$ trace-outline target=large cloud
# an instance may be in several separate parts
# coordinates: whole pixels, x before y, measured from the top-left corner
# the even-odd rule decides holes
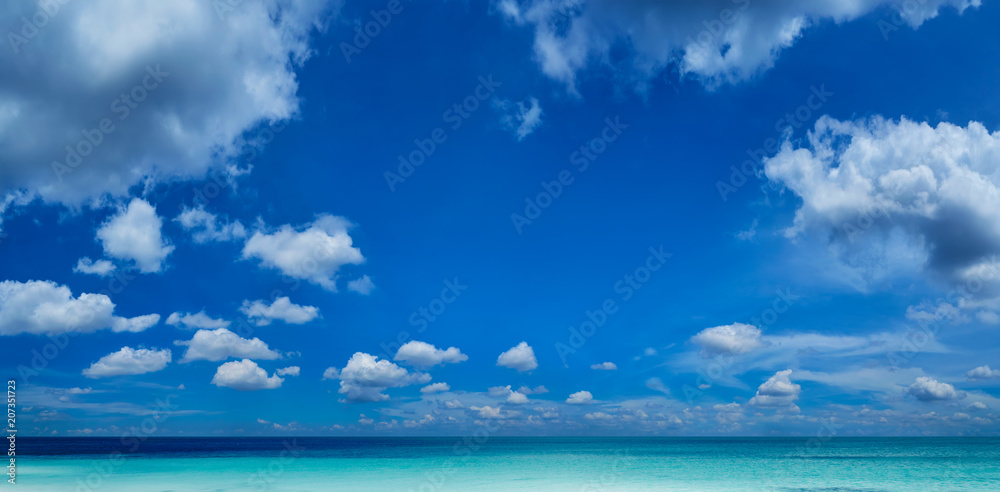
[[[927,402],[954,400],[963,398],[967,395],[965,392],[956,390],[951,384],[941,382],[929,377],[918,377],[913,384],[909,386],[907,392],[919,400]]]
[[[83,375],[89,378],[97,378],[124,375],[137,375],[162,370],[171,360],[171,351],[167,349],[160,350],[154,349],[135,349],[126,346],[117,352],[104,356],[83,371]]]
[[[808,136],[808,147],[795,149],[788,141],[774,157],[764,161],[766,177],[792,191],[802,202],[786,235],[792,238],[809,237],[826,242],[833,256],[854,276],[853,284],[864,288],[879,280],[927,270],[953,282],[967,281],[997,267],[992,257],[1000,252],[1000,174],[996,173],[996,164],[1000,159],[1000,133],[991,133],[981,124],[972,122],[965,128],[942,122],[935,127],[907,120],[891,121],[878,117],[861,121],[841,121],[822,116]]]
[[[115,305],[107,295],[83,293],[74,298],[70,288],[50,281],[29,281],[23,283],[11,280],[0,282],[0,335],[15,335],[23,333],[50,335],[70,332],[85,333],[109,328],[116,332],[139,332],[155,325],[161,318],[156,314],[125,318],[114,315]]]
[[[430,381],[430,376],[426,374],[412,373],[387,360],[380,360],[375,356],[357,351],[350,359],[344,369],[328,368],[324,374],[324,379],[340,379],[340,393],[345,395],[347,401],[358,402],[371,402],[387,400],[389,396],[381,392],[391,387],[402,387],[418,383],[426,383]]]
[[[336,291],[337,273],[341,266],[348,264],[358,265],[366,261],[359,249],[353,246],[353,241],[348,232],[351,223],[341,217],[320,214],[314,222],[301,227],[293,227],[287,224],[270,233],[257,231],[247,241],[243,249],[243,257],[247,259],[258,258],[262,267],[276,269],[290,277],[306,280],[319,285],[330,291]]]
[[[515,24],[534,28],[534,57],[546,75],[567,85],[571,92],[575,91],[578,73],[593,63],[612,64],[612,50],[622,45],[630,56],[619,63],[625,76],[642,85],[673,65],[683,74],[691,74],[711,85],[748,78],[772,66],[782,49],[790,47],[810,25],[824,21],[845,22],[866,14],[883,5],[897,10],[904,22],[915,28],[936,15],[942,6],[951,5],[960,11],[980,4],[980,0],[926,0],[918,2],[902,0],[862,0],[847,2],[840,0],[791,1],[785,0],[681,0],[671,1],[645,0],[624,2],[612,0],[500,0],[498,10]]]
[[[261,123],[289,119],[298,109],[296,69],[310,56],[308,37],[340,4],[325,0],[246,0],[239,2],[180,0],[147,4],[116,0],[97,0],[85,2],[14,2],[0,10],[0,24],[13,27],[0,56],[5,74],[0,83],[0,197],[22,189],[47,201],[78,205],[105,194],[125,196],[129,188],[149,177],[160,180],[201,176],[214,164],[226,164],[242,150],[241,134]],[[43,26],[25,26],[22,17],[32,19],[42,4],[51,6]]]
[[[179,363],[185,363],[198,360],[219,361],[232,357],[236,358],[259,359],[267,360],[280,358],[281,354],[269,348],[267,344],[258,338],[246,339],[225,328],[220,328],[213,330],[198,330],[189,341],[174,341],[175,345],[188,347]]]

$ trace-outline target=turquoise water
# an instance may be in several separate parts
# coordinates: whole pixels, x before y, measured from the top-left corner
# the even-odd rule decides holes
[[[18,467],[19,491],[224,491],[263,490],[286,491],[488,491],[511,490],[550,491],[706,491],[727,490],[803,492],[1000,490],[1000,438],[837,438],[826,441],[778,438],[505,438],[480,436],[459,438],[271,438],[267,439],[165,438],[123,442],[118,439],[22,439]]]

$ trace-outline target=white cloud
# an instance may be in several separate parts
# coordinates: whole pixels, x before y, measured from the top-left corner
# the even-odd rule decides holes
[[[247,233],[243,225],[238,221],[228,222],[219,219],[217,215],[207,211],[202,207],[196,208],[185,208],[174,220],[180,223],[183,228],[191,232],[194,242],[199,243],[228,241],[245,238]]]
[[[291,119],[298,111],[296,70],[310,57],[309,37],[315,28],[322,26],[341,2],[317,0],[248,0],[231,7],[224,2],[177,0],[146,5],[108,0],[88,2],[61,2],[60,11],[49,19],[38,37],[7,47],[0,55],[7,76],[0,81],[0,126],[23,132],[0,131],[0,184],[0,196],[23,189],[46,200],[75,206],[105,196],[126,197],[130,188],[152,178],[159,182],[202,177],[211,166],[224,167],[245,149],[260,145],[257,138],[243,138],[245,132],[263,123]],[[37,2],[12,4],[0,13],[0,25],[20,26],[22,15],[31,18],[39,6]]]
[[[258,338],[246,339],[225,328],[220,328],[213,330],[198,330],[190,341],[174,341],[175,345],[188,347],[179,363],[185,363],[200,360],[204,360],[216,362],[230,358],[271,360],[281,358],[280,353],[270,349],[267,344]]]
[[[1000,176],[995,171],[995,164],[1000,157],[1000,133],[991,133],[981,124],[973,121],[964,128],[943,122],[934,127],[904,119],[897,122],[878,117],[857,121],[840,121],[822,116],[808,136],[809,146],[796,149],[786,141],[777,154],[763,163],[767,178],[793,192],[801,201],[792,226],[785,231],[788,238],[809,238],[828,249],[830,257],[837,262],[847,283],[863,290],[876,283],[929,270],[952,282],[968,281],[990,270],[995,281],[997,266],[992,258],[1000,251]]]
[[[618,369],[617,365],[611,362],[602,362],[604,363],[594,364],[589,367],[594,370],[616,370]]]
[[[292,303],[288,297],[279,297],[273,301],[271,305],[267,305],[262,299],[253,301],[245,300],[240,309],[249,319],[254,321],[257,326],[265,326],[270,324],[275,320],[279,320],[289,324],[303,324],[313,320],[319,315],[318,308],[311,306],[303,306]]]
[[[228,362],[219,366],[211,383],[220,387],[227,387],[241,391],[254,391],[264,389],[272,389],[279,388],[284,381],[276,374],[269,377],[264,369],[260,368],[254,361],[247,359],[239,361]]]
[[[50,281],[30,281],[22,283],[17,281],[8,280],[0,282],[0,335],[14,335],[25,333],[44,335],[52,335],[69,332],[86,333],[108,328],[116,332],[138,332],[155,325],[159,320],[158,313],[130,318],[114,316],[115,304],[104,294],[81,294],[74,298],[69,288]]]
[[[593,398],[592,394],[588,391],[580,391],[570,395],[567,399],[565,403],[580,405],[590,404],[593,403]]]
[[[607,413],[603,412],[595,412],[589,413],[584,415],[584,418],[588,420],[613,420],[614,418],[613,416]]]
[[[450,387],[447,383],[439,382],[428,385],[420,389],[421,393],[426,393],[445,392],[450,391]]]
[[[965,397],[965,392],[957,391],[951,384],[940,382],[929,377],[918,377],[914,383],[908,387],[907,393],[922,401],[928,402],[960,399]]]
[[[543,113],[539,102],[535,97],[530,97],[524,101],[516,102],[504,99],[498,99],[494,101],[494,108],[500,115],[500,121],[502,126],[513,133],[519,142],[523,140],[542,124],[541,117]]]
[[[797,407],[794,402],[798,399],[801,391],[801,386],[790,381],[790,377],[792,373],[792,369],[787,369],[776,373],[765,382],[759,386],[755,396],[750,399],[749,404],[753,406],[764,407]]]
[[[472,406],[469,409],[472,411],[477,412],[480,418],[491,419],[500,419],[504,418],[501,413],[501,408],[495,408],[487,405],[482,407]]]
[[[506,402],[512,404],[525,404],[529,402],[529,400],[526,395],[520,392],[512,392],[507,396]]]
[[[667,2],[652,0],[621,2],[613,0],[529,0],[519,3],[512,0],[504,0],[499,3],[499,11],[516,25],[529,26],[534,30],[534,57],[544,74],[565,84],[571,93],[576,93],[578,74],[593,64],[619,68],[616,79],[632,80],[641,90],[664,71],[675,68],[683,75],[691,74],[710,87],[726,82],[734,82],[752,77],[772,67],[782,50],[790,47],[810,26],[827,21],[846,22],[864,15],[886,3],[899,11],[903,19],[913,28],[936,16],[941,6],[950,5],[961,11],[971,5],[978,6],[980,0],[927,0],[912,8],[902,0],[863,0],[852,2],[822,0],[806,2],[730,0]],[[616,63],[611,49],[625,43],[629,57]]]
[[[167,349],[160,350],[156,349],[136,349],[126,346],[117,352],[104,356],[83,371],[83,375],[89,378],[97,378],[124,375],[137,375],[162,370],[171,360],[171,351]]]
[[[369,402],[382,401],[390,398],[383,391],[391,387],[401,387],[419,383],[426,383],[430,381],[430,375],[418,373],[411,373],[406,370],[387,360],[380,360],[375,356],[357,351],[350,359],[345,367],[339,371],[334,368],[329,368],[324,374],[324,379],[341,379],[339,393],[346,395],[346,400],[354,402]]]
[[[534,354],[532,347],[525,342],[521,342],[516,346],[508,350],[500,355],[497,360],[497,366],[505,367],[517,370],[519,372],[531,371],[538,367],[537,361]]]
[[[450,347],[445,350],[441,350],[430,344],[423,342],[414,340],[407,343],[399,348],[393,360],[407,363],[414,366],[423,368],[450,363],[458,363],[468,360],[468,356],[461,353],[459,349],[455,347]]]
[[[105,255],[121,260],[132,261],[137,269],[143,273],[156,273],[162,270],[164,260],[175,248],[166,244],[162,237],[162,219],[157,215],[154,207],[142,199],[135,198],[124,208],[119,209],[118,213],[107,220],[97,231],[97,238],[101,241]]]
[[[362,277],[348,282],[347,286],[348,290],[364,295],[368,295],[375,289],[375,285],[368,275],[363,275]]]
[[[341,266],[349,264],[356,265],[362,264],[365,260],[359,249],[353,246],[353,241],[347,232],[351,224],[344,218],[324,214],[317,217],[316,221],[301,227],[293,227],[285,224],[272,233],[257,232],[246,242],[242,254],[245,259],[258,258],[262,267],[277,269],[287,276],[308,281],[319,285],[330,291],[336,291],[337,273]]]
[[[984,365],[975,368],[967,372],[966,374],[969,379],[1000,379],[1000,370],[995,370],[991,369],[988,365]]]
[[[974,411],[984,410],[988,409],[988,406],[981,402],[977,401],[969,404],[966,408],[967,410]]]
[[[115,267],[109,260],[102,259],[95,261],[88,257],[84,257],[79,259],[73,271],[79,273],[97,275],[103,277],[109,276],[115,269]]]
[[[291,376],[296,377],[300,375],[301,370],[299,366],[288,366],[290,367],[280,368],[276,370],[276,375],[281,376]]]
[[[227,328],[231,322],[221,319],[214,319],[207,315],[203,310],[195,314],[175,312],[169,315],[165,323],[172,326],[177,326],[184,325],[185,328],[200,329],[208,329]]]
[[[736,323],[729,325],[719,326],[703,330],[691,338],[691,341],[702,347],[706,355],[715,354],[740,354],[747,353],[761,346],[761,331],[757,327],[741,323]]]

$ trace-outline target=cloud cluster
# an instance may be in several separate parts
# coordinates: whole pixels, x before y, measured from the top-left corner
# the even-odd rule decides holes
[[[390,397],[382,392],[391,387],[402,387],[420,383],[426,383],[430,381],[430,376],[426,374],[412,373],[387,360],[380,360],[375,356],[357,351],[349,360],[346,366],[339,370],[333,367],[327,369],[324,374],[324,379],[340,379],[340,393],[344,394],[347,401],[356,402],[373,402],[386,400]]]
[[[193,241],[197,243],[222,242],[245,238],[247,234],[245,227],[238,221],[227,222],[201,207],[196,208],[186,208],[174,219],[186,230],[191,232]]]
[[[126,375],[137,375],[162,370],[171,360],[171,352],[168,348],[163,350],[142,348],[136,349],[126,346],[117,352],[104,356],[83,371],[83,375],[89,378],[96,378]]]
[[[990,133],[981,123],[971,122],[965,128],[942,122],[935,127],[907,120],[891,121],[879,117],[856,121],[841,121],[821,116],[808,136],[808,145],[798,149],[786,141],[776,155],[764,162],[765,176],[802,199],[792,226],[785,231],[788,238],[811,238],[827,243],[831,255],[841,264],[849,283],[863,289],[878,281],[929,271],[950,282],[968,281],[992,271],[988,278],[996,279],[996,254],[1000,253],[1000,176],[995,171],[1000,154],[1000,133]]]
[[[247,0],[236,3],[178,0],[150,5],[104,0],[91,2],[59,2],[59,9],[34,36],[24,38],[16,28],[4,39],[10,45],[0,53],[6,76],[0,80],[0,131],[0,146],[5,150],[0,158],[0,204],[6,194],[23,192],[53,202],[76,205],[108,195],[127,196],[129,188],[150,179],[162,181],[200,177],[213,165],[224,166],[250,144],[241,139],[244,132],[262,123],[289,119],[298,113],[296,69],[310,56],[309,35],[323,26],[339,2],[323,0]],[[31,18],[39,7],[37,2],[14,3],[0,12],[0,25],[20,26],[22,17]]]
[[[155,314],[126,318],[114,315],[115,305],[107,295],[83,293],[75,298],[68,287],[49,281],[35,281],[21,282],[9,280],[0,282],[0,335],[15,335],[23,333],[42,335],[52,335],[71,332],[86,333],[108,328],[116,332],[139,332],[158,324],[160,316]]]
[[[904,21],[914,28],[937,15],[942,6],[951,5],[960,12],[971,6],[979,6],[980,0],[930,0],[907,3],[903,0],[863,0],[848,2],[837,0],[794,1],[776,0],[686,0],[665,2],[656,0],[621,2],[613,0],[499,0],[498,11],[513,24],[534,29],[534,56],[544,74],[566,85],[569,91],[576,93],[578,74],[593,64],[620,68],[618,78],[633,81],[640,89],[668,68],[675,67],[682,74],[693,75],[710,87],[749,78],[773,66],[781,51],[791,46],[812,25],[829,20],[839,23],[855,19],[885,5],[898,10]],[[628,56],[616,62],[612,51],[626,52]]]

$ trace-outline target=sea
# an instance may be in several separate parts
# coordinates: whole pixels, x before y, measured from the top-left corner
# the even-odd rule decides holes
[[[1000,438],[945,438],[941,437],[845,438],[596,437],[495,437],[484,433],[463,437],[426,437],[362,438],[334,437],[204,438],[100,438],[21,437],[17,439],[16,485],[8,490],[31,491],[175,491],[421,491],[785,491],[789,492],[1000,491]]]

